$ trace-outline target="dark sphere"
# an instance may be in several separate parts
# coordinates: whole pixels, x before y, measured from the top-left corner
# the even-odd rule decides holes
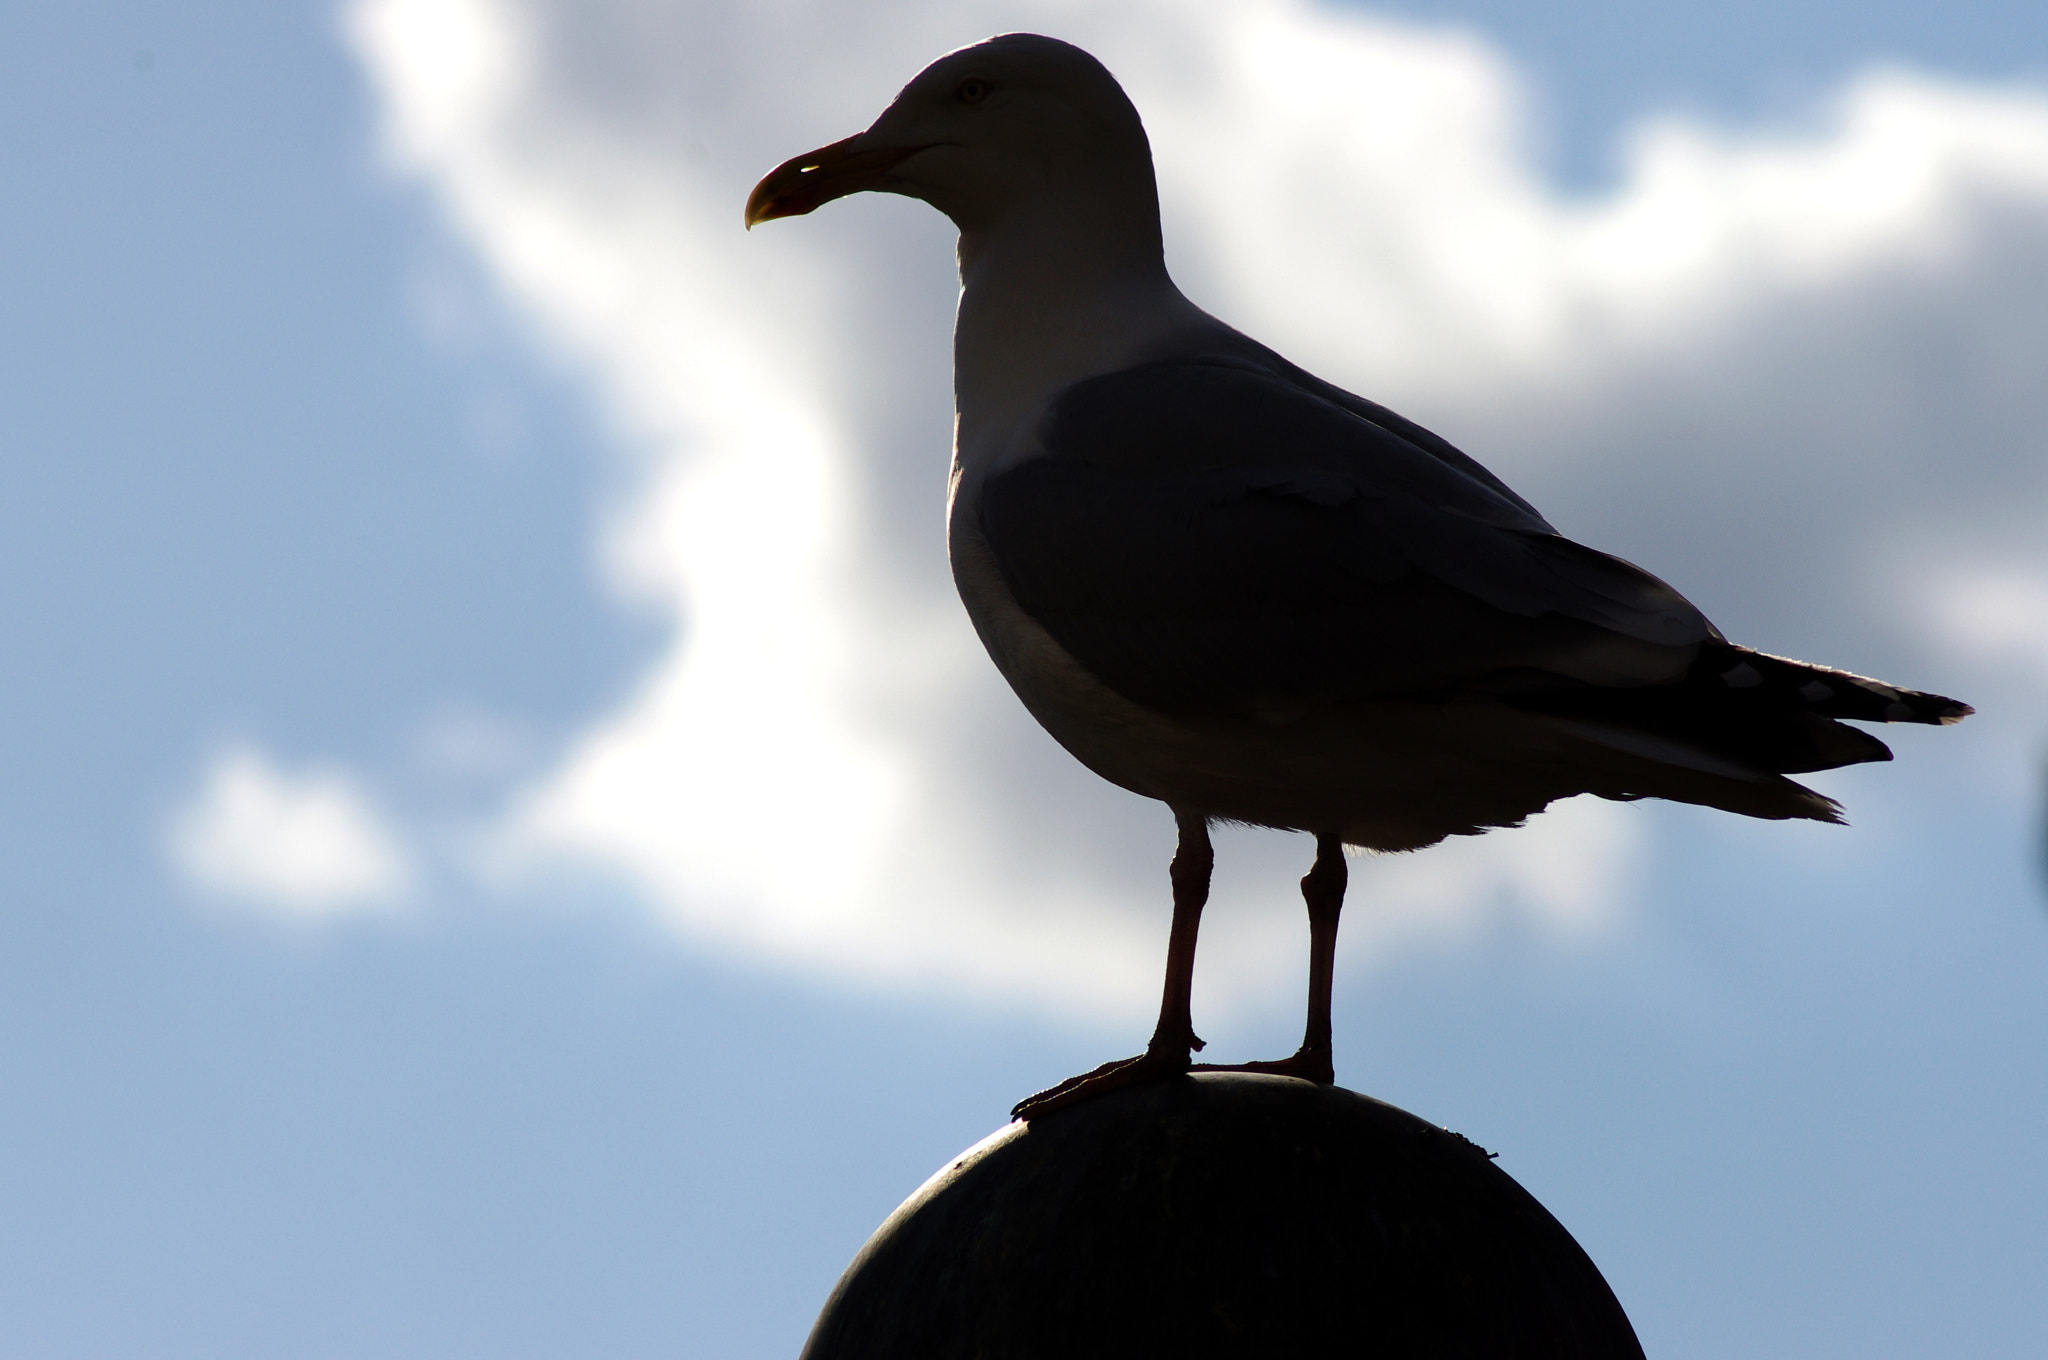
[[[1076,1357],[1429,1357],[1433,1360],[1640,1360],[1642,1351],[1618,1302],[1583,1250],[1544,1208],[1468,1140],[1355,1092],[1275,1076],[1204,1074],[1117,1092],[990,1136],[925,1183],[868,1241],[834,1290],[804,1352],[805,1360],[1069,1360]]]

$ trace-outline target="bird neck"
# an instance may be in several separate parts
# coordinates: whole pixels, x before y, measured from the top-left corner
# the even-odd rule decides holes
[[[959,253],[962,288],[955,330],[955,389],[962,447],[992,426],[1010,427],[1033,414],[1048,396],[1075,381],[1136,363],[1203,314],[1184,298],[1167,274],[1159,244],[1156,208],[1148,216],[1050,212],[1006,220],[1000,227],[962,232]]]

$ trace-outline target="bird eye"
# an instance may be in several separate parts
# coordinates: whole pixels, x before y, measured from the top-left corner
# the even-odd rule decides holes
[[[981,103],[989,92],[989,86],[986,80],[979,77],[968,77],[956,88],[955,97],[958,102],[971,105]]]

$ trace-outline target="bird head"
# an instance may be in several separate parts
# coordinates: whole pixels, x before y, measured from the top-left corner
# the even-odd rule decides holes
[[[871,189],[921,199],[945,213],[966,234],[990,231],[1022,216],[1064,212],[1118,215],[1157,235],[1157,198],[1147,140],[1136,108],[1100,61],[1071,44],[1033,34],[1006,34],[948,53],[916,76],[866,131],[786,161],[760,180],[746,204],[746,225],[808,213],[832,199]]]

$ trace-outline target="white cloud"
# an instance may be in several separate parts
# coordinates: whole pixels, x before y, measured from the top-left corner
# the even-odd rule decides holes
[[[2030,667],[2036,684],[2048,684],[2048,572],[2032,577],[1996,572],[1952,582],[1941,594],[1932,612],[1958,644],[1980,652],[2017,654]]]
[[[985,662],[951,595],[939,526],[948,428],[949,228],[920,204],[868,198],[747,235],[738,225],[746,189],[775,161],[863,127],[901,82],[939,51],[1007,27],[1055,31],[1101,54],[1145,111],[1159,158],[1171,261],[1197,299],[1316,369],[1444,427],[1584,537],[1671,575],[1745,640],[1966,691],[1901,582],[1946,572],[1964,550],[2005,570],[2048,514],[2040,356],[2048,349],[2048,99],[1884,71],[1850,85],[1817,132],[1743,139],[1668,120],[1635,136],[1625,181],[1604,199],[1568,200],[1540,181],[1518,138],[1520,91],[1504,60],[1478,40],[1283,0],[1122,4],[646,4],[636,0],[357,0],[348,28],[382,101],[393,158],[433,190],[455,232],[563,362],[586,376],[642,478],[600,547],[619,587],[675,620],[672,647],[518,802],[504,837],[529,862],[564,858],[624,876],[691,939],[826,972],[1112,1014],[1150,1006],[1163,942],[1167,818],[1086,774],[1032,727]],[[1503,908],[1565,930],[1606,919],[1646,855],[1641,809],[1573,805],[1521,831],[1358,866],[1375,908],[1346,927],[1352,951],[1386,948],[1417,930],[1468,930]],[[1301,967],[1254,928],[1221,921],[1203,964],[1215,995],[1248,996]],[[1303,843],[1270,836],[1230,846],[1245,890],[1292,912]]]
[[[406,856],[362,792],[344,774],[329,770],[287,771],[253,746],[234,746],[215,755],[191,801],[172,819],[167,844],[174,866],[197,888],[293,919],[325,918],[387,904],[404,894],[413,878]]]
[[[1202,266],[1259,332],[1284,331],[1325,365],[1369,375],[1376,386],[1470,398],[1474,390],[1517,371],[1551,379],[1588,368],[1595,382],[1617,353],[1646,344],[1686,346],[1701,326],[1737,320],[1760,301],[1955,252],[1982,194],[2048,203],[2048,102],[2038,94],[1974,89],[1898,71],[1872,71],[1836,96],[1818,131],[1795,137],[1733,137],[1678,120],[1658,120],[1632,135],[1621,188],[1602,198],[1571,202],[1540,181],[1521,143],[1521,92],[1502,59],[1471,36],[1414,30],[1350,13],[1273,0],[1201,9],[1201,63],[1147,59],[1138,35],[1119,32],[1137,63],[1126,78],[1147,111],[1172,212],[1194,227]],[[1157,20],[1150,6],[1123,7],[1127,28]]]

